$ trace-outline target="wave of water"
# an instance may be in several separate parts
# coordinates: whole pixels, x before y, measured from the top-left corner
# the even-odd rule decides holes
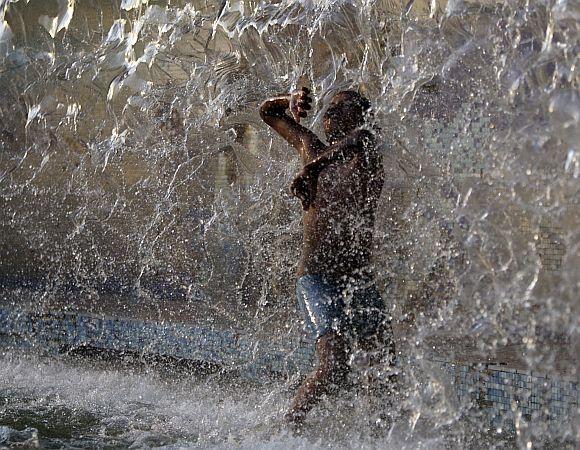
[[[136,360],[115,363],[73,358],[58,359],[8,353],[3,355],[0,371],[0,423],[13,430],[26,428],[26,432],[12,435],[12,443],[27,441],[30,447],[55,448],[103,448],[390,448],[444,448],[452,433],[445,437],[420,426],[411,427],[407,418],[392,423],[387,427],[372,421],[373,409],[369,399],[348,395],[336,402],[328,402],[314,413],[306,429],[298,435],[281,423],[288,397],[285,385],[276,383],[241,385],[224,376],[199,377],[187,372],[176,373],[174,368],[144,366]]]
[[[121,308],[125,299],[163,306],[162,297],[185,310],[193,304],[204,304],[215,315],[267,329],[270,317],[291,317],[294,273],[300,246],[300,208],[286,191],[299,163],[286,146],[261,123],[256,109],[263,98],[302,84],[310,85],[317,103],[309,123],[318,132],[325,103],[336,89],[358,88],[371,98],[384,139],[383,149],[388,177],[377,221],[375,258],[381,287],[403,329],[400,347],[408,358],[422,360],[425,343],[438,336],[467,340],[485,355],[513,342],[524,344],[528,368],[551,373],[560,363],[549,342],[568,341],[567,359],[578,349],[578,257],[580,247],[578,125],[580,107],[577,62],[579,8],[572,2],[409,2],[404,6],[389,1],[163,2],[122,1],[121,5],[97,2],[91,8],[71,0],[55,2],[0,2],[0,115],[1,121],[0,187],[2,244],[0,263],[3,287],[38,283],[37,303],[42,306],[69,292],[95,303],[106,303],[113,291]],[[446,402],[447,394],[433,395],[439,383],[425,364],[410,369],[409,404],[418,417],[443,411],[442,423],[453,420],[456,410]],[[535,429],[522,425],[519,444],[535,439]]]

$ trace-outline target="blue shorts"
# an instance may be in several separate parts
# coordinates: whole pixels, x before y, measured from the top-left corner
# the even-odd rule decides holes
[[[355,339],[367,339],[379,333],[382,327],[388,326],[390,330],[390,318],[387,312],[383,301],[372,279],[366,278],[350,283],[317,274],[303,276],[297,280],[296,293],[299,305],[305,321],[307,330],[318,338],[333,330]]]

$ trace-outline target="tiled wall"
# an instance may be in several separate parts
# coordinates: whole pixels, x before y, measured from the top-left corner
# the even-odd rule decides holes
[[[513,429],[515,420],[520,419],[527,422],[542,419],[550,423],[577,419],[579,410],[578,379],[559,378],[533,372],[517,370],[502,366],[495,366],[486,364],[468,365],[460,365],[444,361],[439,361],[442,368],[455,388],[460,401],[466,405],[474,405],[482,409],[490,419],[490,425],[496,428]]]
[[[554,224],[540,225],[540,232],[538,242],[536,246],[536,250],[542,263],[542,268],[547,271],[556,272],[560,270],[565,252],[565,246],[562,237],[562,228]]]
[[[48,313],[40,315],[24,310],[0,307],[0,336],[18,338],[21,342],[51,351],[60,352],[71,348],[87,346],[92,348],[133,352],[154,355],[161,355],[219,364],[227,369],[239,371],[241,375],[253,377],[263,372],[284,374],[305,373],[311,367],[314,350],[311,342],[299,336],[285,341],[281,344],[230,331],[177,323],[159,323],[120,318],[105,318],[73,313]]]
[[[87,346],[94,348],[170,356],[192,360],[216,363],[231,370],[236,370],[242,376],[256,379],[272,375],[288,376],[307,373],[311,369],[314,356],[313,342],[305,337],[293,337],[282,345],[226,331],[181,324],[162,324],[125,319],[98,318],[80,314],[52,314],[38,315],[22,310],[0,308],[0,339],[15,338],[21,342],[47,350],[57,352],[80,346]],[[544,419],[549,422],[574,419],[578,413],[578,380],[555,378],[535,373],[514,370],[504,367],[481,364],[468,366],[435,359],[435,363],[441,367],[446,378],[453,385],[462,404],[473,406],[483,411],[489,419],[491,426],[507,429],[513,428],[515,415],[520,414],[522,420]]]

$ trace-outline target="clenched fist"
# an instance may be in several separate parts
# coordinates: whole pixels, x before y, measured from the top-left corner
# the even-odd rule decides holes
[[[306,165],[294,179],[290,186],[290,193],[300,199],[302,206],[305,211],[314,203],[316,196],[319,172],[314,164],[311,163]]]
[[[302,86],[302,88],[294,90],[290,95],[289,109],[296,123],[300,123],[301,118],[307,118],[307,113],[311,108],[312,99],[313,98],[309,97],[310,92],[308,88]]]

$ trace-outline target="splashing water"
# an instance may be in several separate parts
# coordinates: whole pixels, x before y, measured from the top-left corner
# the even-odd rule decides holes
[[[323,108],[334,91],[357,88],[371,99],[382,135],[387,178],[377,217],[374,254],[380,286],[395,318],[399,349],[407,360],[404,408],[410,423],[427,421],[435,432],[417,445],[438,446],[445,429],[453,445],[464,446],[472,429],[462,421],[466,406],[457,405],[426,356],[441,351],[449,361],[462,357],[456,342],[494,360],[500,350],[515,345],[526,369],[543,373],[562,372],[577,376],[580,219],[578,214],[579,182],[578,7],[572,2],[476,2],[304,1],[144,2],[30,2],[0,1],[0,284],[14,304],[14,291],[31,294],[36,309],[67,305],[71,296],[88,309],[150,308],[161,318],[168,306],[179,316],[199,307],[214,319],[282,339],[297,328],[292,291],[301,238],[300,206],[286,191],[299,163],[293,152],[260,121],[257,107],[266,96],[308,84],[317,103],[307,123],[319,133]],[[32,362],[18,381],[1,388],[35,388],[34,397],[63,385],[72,372],[96,389],[115,383],[96,369],[82,372],[56,364],[44,366],[54,383],[38,384]],[[209,404],[213,385],[200,382],[184,395],[180,417],[210,445],[226,442],[232,430],[191,425]],[[231,428],[239,431],[264,419],[254,406],[266,400],[269,413],[284,404],[282,385],[253,390],[246,398],[221,386],[224,401],[257,416]],[[169,423],[172,396],[160,381],[147,378],[160,409],[159,434],[183,432]],[[546,430],[541,419],[517,423],[516,445],[536,442]],[[83,410],[98,416],[106,398],[91,400],[77,392],[75,401],[87,402]],[[556,436],[578,436],[575,420],[557,427]],[[339,445],[382,445],[369,434]],[[267,444],[299,446],[317,441],[315,432],[309,439]],[[141,383],[140,375],[121,374],[121,384]],[[12,359],[4,371],[19,371]],[[359,403],[362,418],[373,415]],[[231,446],[253,444],[235,439]],[[113,400],[113,409],[129,407]],[[223,412],[219,420],[235,420]],[[179,383],[171,389],[191,389]],[[185,442],[199,442],[189,434]]]
[[[280,425],[278,418],[284,411],[283,406],[288,399],[286,387],[282,383],[244,384],[219,375],[200,378],[186,371],[180,372],[168,367],[142,365],[135,358],[115,363],[93,360],[89,367],[86,360],[72,357],[48,360],[35,356],[6,353],[0,371],[0,393],[6,401],[0,410],[0,419],[7,430],[28,427],[19,434],[12,431],[12,443],[28,441],[29,447],[56,448],[70,447],[111,448],[333,448],[445,448],[446,442],[461,442],[485,449],[491,439],[486,435],[466,436],[466,425],[459,428],[448,422],[446,429],[430,430],[422,418],[413,417],[386,425],[371,414],[352,414],[352,410],[368,412],[375,405],[369,397],[348,395],[325,404],[325,412],[314,411],[306,428],[299,435]],[[495,437],[496,442],[506,441]]]

